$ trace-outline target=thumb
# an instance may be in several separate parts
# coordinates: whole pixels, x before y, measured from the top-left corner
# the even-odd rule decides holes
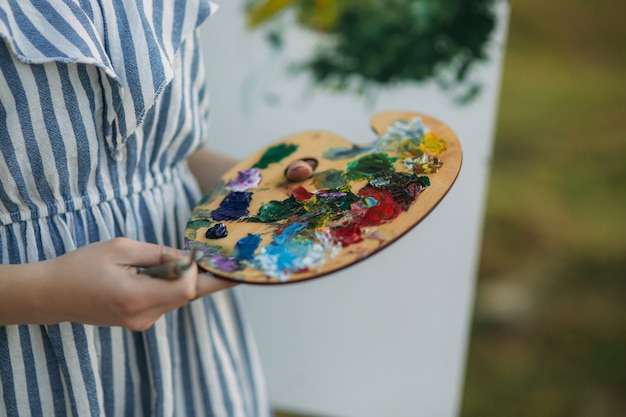
[[[239,282],[218,278],[211,274],[200,270],[198,271],[197,284],[196,288],[197,290],[197,297],[202,297],[218,291],[219,291],[239,285]]]

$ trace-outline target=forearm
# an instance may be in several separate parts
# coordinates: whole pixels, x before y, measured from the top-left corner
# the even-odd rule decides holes
[[[42,297],[46,292],[46,262],[38,262],[29,264],[13,265],[0,265],[0,325],[23,324],[51,324],[59,321],[46,307],[46,300]]]
[[[237,161],[233,158],[202,148],[193,153],[188,159],[189,168],[197,180],[203,194],[208,192],[219,181],[220,177],[234,165]]]
[[[137,267],[145,267],[187,259],[177,249],[121,238],[91,244],[46,261],[20,265],[0,265],[0,325],[23,324],[50,324],[69,321],[102,326],[123,326],[132,330],[144,330],[165,313],[181,306],[192,300],[233,286],[233,283],[204,274],[198,274],[196,267],[190,268],[176,279],[170,280],[155,279],[138,272]]]

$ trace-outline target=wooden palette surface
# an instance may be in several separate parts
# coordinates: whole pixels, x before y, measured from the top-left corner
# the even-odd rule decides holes
[[[462,149],[458,137],[445,123],[424,114],[402,111],[391,111],[374,115],[370,122],[375,134],[373,143],[357,145],[329,131],[307,131],[284,138],[246,158],[223,175],[221,183],[203,197],[191,214],[185,233],[186,249],[196,248],[201,254],[198,264],[204,270],[218,277],[244,283],[273,285],[297,282],[323,276],[358,262],[376,253],[405,234],[431,212],[444,197],[457,178],[462,163]],[[318,163],[312,177],[300,182],[289,182],[285,176],[285,169],[293,162],[300,159],[314,159]],[[225,231],[228,235],[218,238],[214,235]]]

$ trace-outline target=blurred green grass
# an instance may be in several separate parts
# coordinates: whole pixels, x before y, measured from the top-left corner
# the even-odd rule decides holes
[[[626,416],[626,204],[626,24],[626,2],[615,0],[586,1],[580,0],[526,1],[511,2],[511,15],[479,273],[461,417]]]

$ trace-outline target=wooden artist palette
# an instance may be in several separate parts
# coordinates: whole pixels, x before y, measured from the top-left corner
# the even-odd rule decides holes
[[[185,232],[186,249],[197,248],[202,254],[198,265],[208,272],[224,279],[253,284],[281,284],[316,278],[353,264],[372,255],[399,238],[421,221],[445,196],[459,174],[462,158],[462,150],[457,136],[447,125],[426,115],[408,112],[386,112],[375,115],[370,122],[377,137],[370,145],[356,145],[332,133],[324,131],[303,132],[281,140],[240,162],[224,175],[220,184],[202,198],[192,213]],[[285,176],[287,166],[298,159],[315,159],[317,167],[312,177],[300,182],[288,182]]]

